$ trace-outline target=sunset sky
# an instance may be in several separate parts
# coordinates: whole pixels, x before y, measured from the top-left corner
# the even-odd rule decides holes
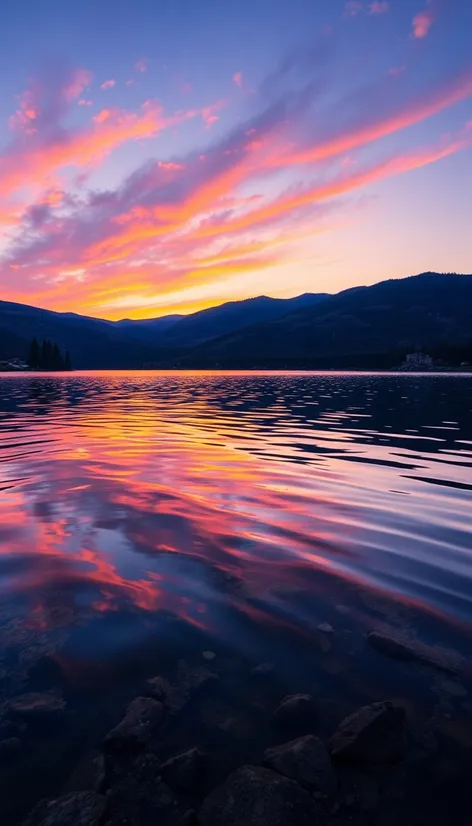
[[[336,292],[347,287],[429,270],[467,272],[472,271],[472,0],[182,0],[5,0],[0,14],[0,299],[114,319],[189,312],[226,301],[255,295],[290,296],[305,292]]]

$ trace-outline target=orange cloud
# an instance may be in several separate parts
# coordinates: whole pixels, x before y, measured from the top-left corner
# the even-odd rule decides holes
[[[274,165],[302,164],[320,161],[351,150],[400,131],[418,123],[472,96],[472,70],[468,70],[464,75],[422,99],[414,100],[400,112],[391,115],[382,120],[364,126],[318,144],[311,148],[276,158],[272,161]]]
[[[434,21],[434,17],[431,10],[426,10],[419,13],[414,17],[412,22],[413,30],[412,34],[415,39],[420,39],[425,38],[428,34]]]

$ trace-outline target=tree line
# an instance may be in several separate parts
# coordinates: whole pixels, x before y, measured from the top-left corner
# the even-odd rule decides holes
[[[59,347],[56,342],[44,339],[41,345],[35,337],[30,344],[27,362],[32,369],[63,371],[68,371],[72,369],[71,358],[67,350],[64,357]]]

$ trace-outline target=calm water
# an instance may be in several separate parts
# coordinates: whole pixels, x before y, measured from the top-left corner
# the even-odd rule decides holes
[[[27,691],[61,688],[70,714],[58,734],[36,732],[9,779],[21,784],[21,805],[12,793],[4,795],[4,815],[12,822],[40,797],[76,787],[79,762],[96,747],[125,700],[139,693],[140,681],[158,673],[172,673],[179,658],[202,665],[203,650],[218,654],[208,667],[221,672],[221,693],[197,720],[200,734],[236,713],[242,720],[237,748],[242,760],[263,737],[253,733],[255,700],[247,676],[252,666],[268,661],[275,665],[264,703],[291,691],[311,691],[319,700],[327,736],[343,715],[361,704],[389,697],[402,697],[418,730],[433,719],[439,747],[430,766],[443,797],[453,788],[456,799],[472,742],[470,693],[466,675],[457,694],[447,694],[441,674],[388,660],[365,645],[365,632],[380,627],[402,630],[426,642],[452,647],[468,657],[472,619],[472,377],[467,375],[219,374],[78,374],[2,376],[0,384],[0,701]],[[330,623],[335,631],[329,652],[313,644],[318,623]],[[171,734],[184,745],[184,731]]]

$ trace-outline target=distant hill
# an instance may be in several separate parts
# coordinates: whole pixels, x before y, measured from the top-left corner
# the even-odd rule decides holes
[[[303,295],[293,299],[275,299],[262,297],[236,302],[232,302],[185,316],[175,314],[154,319],[135,320],[125,319],[115,322],[92,318],[73,313],[59,313],[17,303],[0,301],[0,357],[20,356],[25,359],[30,340],[35,336],[39,340],[46,338],[54,340],[64,352],[69,350],[74,368],[111,369],[142,367],[148,364],[172,363],[190,347],[230,331],[242,329],[245,325],[276,318],[293,309],[314,304],[325,296]]]
[[[472,276],[425,273],[403,279],[384,281],[372,286],[353,288],[328,297],[314,306],[304,307],[267,323],[252,326],[209,342],[187,354],[182,362],[183,366],[207,367],[218,365],[222,367],[326,367],[371,366],[378,358],[378,366],[383,366],[382,353],[387,356],[420,350],[436,349],[442,345],[461,344],[472,340]]]
[[[450,354],[455,363],[472,348],[472,275],[423,273],[419,275],[346,290],[335,295],[305,294],[292,299],[275,299],[264,296],[225,304],[186,316],[174,315],[153,319],[111,322],[70,313],[57,313],[11,302],[0,302],[0,358],[25,357],[32,337],[53,339],[64,352],[69,350],[74,368],[108,369],[153,367],[162,368],[321,368],[390,367],[398,363],[405,353],[422,350],[437,355]]]
[[[30,341],[35,336],[38,340],[49,339],[56,341],[62,351],[69,351],[74,368],[111,369],[140,367],[147,359],[163,359],[168,353],[163,351],[159,346],[155,347],[148,342],[142,343],[115,323],[71,313],[59,313],[16,303],[0,301],[0,351],[4,351],[4,357],[16,356],[26,358]]]
[[[231,333],[242,329],[250,325],[271,321],[299,309],[314,306],[326,298],[327,294],[304,294],[290,299],[276,299],[265,296],[230,302],[185,316],[168,330],[165,339],[167,345],[182,347],[189,347],[225,334]]]

